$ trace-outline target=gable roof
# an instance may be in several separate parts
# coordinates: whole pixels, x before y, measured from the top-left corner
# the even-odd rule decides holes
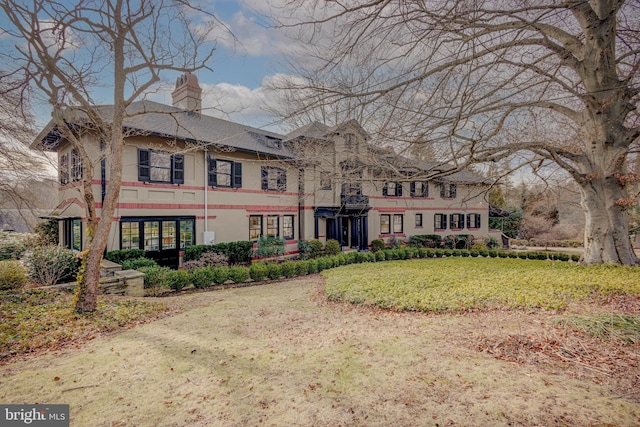
[[[265,154],[278,157],[291,158],[295,156],[282,143],[283,136],[276,133],[201,114],[190,112],[182,109],[151,101],[138,101],[131,104],[127,109],[127,115],[123,124],[125,128],[134,133],[179,139],[183,141],[194,142],[204,146],[227,147],[246,152]],[[48,150],[55,151],[60,139],[55,123],[51,121],[36,138],[32,144],[32,148],[40,147]],[[113,115],[113,105],[95,107],[102,119],[109,123]],[[70,124],[74,122],[81,122],[84,115],[81,112],[75,120],[67,120]]]

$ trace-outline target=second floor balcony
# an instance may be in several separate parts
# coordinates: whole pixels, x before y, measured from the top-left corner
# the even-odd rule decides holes
[[[344,208],[349,209],[356,209],[369,207],[369,197],[364,195],[359,194],[355,194],[349,195],[341,194],[341,204]]]

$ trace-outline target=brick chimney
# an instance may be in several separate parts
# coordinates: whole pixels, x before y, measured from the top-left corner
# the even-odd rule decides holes
[[[172,95],[173,106],[179,108],[192,112],[196,112],[200,113],[201,109],[201,100],[202,90],[199,85],[197,77],[193,74],[188,72],[177,78],[175,88]]]

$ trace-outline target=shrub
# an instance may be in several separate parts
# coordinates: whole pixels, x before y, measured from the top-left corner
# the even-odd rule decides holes
[[[371,252],[375,253],[385,249],[385,243],[383,239],[376,239],[372,240],[370,248]]]
[[[267,268],[267,275],[270,279],[274,280],[279,279],[282,275],[282,271],[280,265],[276,263],[268,263],[270,264],[266,264]]]
[[[78,260],[72,250],[59,246],[45,246],[34,249],[25,255],[24,259],[28,274],[33,282],[40,285],[54,285],[60,281],[65,280],[74,280],[78,270]]]
[[[17,238],[11,234],[7,233],[0,233],[0,260],[17,260],[21,258],[27,249],[26,245],[22,239]]]
[[[301,259],[314,259],[320,257],[323,249],[323,245],[321,241],[316,239],[311,240],[300,240],[298,243],[298,248]]]
[[[280,265],[281,269],[281,275],[287,278],[290,278],[296,275],[297,269],[295,263],[292,261],[285,261]]]
[[[41,244],[48,245],[56,245],[59,241],[59,234],[58,221],[53,219],[51,220],[45,221],[38,223],[34,229],[34,232],[37,236]]]
[[[381,250],[382,251],[378,251],[374,253],[376,260],[377,261],[385,261],[385,252]]]
[[[249,268],[242,266],[234,266],[229,268],[229,278],[232,282],[237,283],[243,283],[249,280],[250,276]]]
[[[295,261],[296,267],[296,275],[299,276],[303,276],[307,274],[308,274],[309,266],[309,262],[305,260],[301,260],[296,262]]]
[[[562,261],[569,261],[571,257],[569,254],[563,253],[557,253],[556,255],[556,259]],[[578,255],[578,259],[579,261],[579,257]]]
[[[167,284],[169,288],[175,291],[179,291],[189,284],[191,283],[191,275],[188,271],[184,270],[173,270],[168,273],[167,278]]]
[[[284,254],[285,250],[286,243],[284,239],[278,237],[274,237],[260,236],[256,244],[257,246],[255,250],[255,256],[259,258],[266,258],[282,256]]]
[[[324,257],[325,267],[326,269],[330,269],[334,267],[333,259],[330,257]]]
[[[344,257],[345,263],[343,264],[352,264],[356,262],[357,256],[357,252],[351,252],[341,255]]]
[[[225,255],[220,253],[212,252],[204,252],[200,258],[201,259],[187,261],[183,263],[183,268],[189,271],[193,271],[200,268],[207,267],[212,267],[212,268],[229,265],[229,258]]]
[[[325,255],[330,256],[339,254],[341,251],[340,245],[338,241],[333,239],[328,239],[325,245]]]
[[[19,261],[11,260],[0,261],[0,290],[6,290],[22,288],[26,284],[28,280],[25,269]]]
[[[145,274],[144,281],[144,288],[148,290],[150,295],[155,296],[160,294],[164,288],[168,288],[168,275],[172,270],[167,267],[162,267],[155,265],[156,266],[142,267],[138,271]]]
[[[213,283],[214,276],[212,267],[203,267],[193,271],[191,274],[191,280],[193,284],[196,288],[205,288],[209,286]]]
[[[487,243],[487,247],[490,249],[496,249],[501,246],[500,245],[497,240],[493,237],[490,237],[488,242]]]
[[[427,248],[426,251],[426,258],[432,258],[436,256],[436,250],[431,248]]]
[[[327,269],[327,267],[326,262],[324,258],[321,258],[317,259],[317,271],[320,272]]]
[[[571,254],[570,257],[571,261],[578,262],[580,261],[581,257],[581,255],[577,254]]]
[[[477,251],[484,250],[488,250],[488,246],[481,242],[475,242],[471,247],[470,249],[473,250]]]
[[[308,265],[308,274],[314,274],[318,272],[318,261],[314,259],[307,261]]]
[[[389,239],[389,246],[394,249],[400,248],[403,242],[402,239],[400,239],[395,236],[391,236]]]
[[[249,269],[249,274],[252,280],[257,281],[261,281],[266,278],[268,274],[268,270],[267,266],[262,262],[256,262],[252,263]]]
[[[490,249],[489,251],[488,249],[488,256],[494,258],[498,257],[497,256],[497,251],[495,250]]]
[[[339,254],[334,256],[333,255],[334,265],[335,266],[345,265],[347,262],[346,256],[343,254]]]
[[[124,250],[118,250],[107,252],[104,258],[115,263],[122,265],[124,261],[129,260],[143,258],[145,257],[145,251],[141,249],[128,249]]]
[[[217,267],[212,269],[214,283],[219,285],[224,283],[228,280],[230,276],[229,267]]]
[[[189,261],[200,260],[205,253],[215,253],[227,256],[229,264],[249,264],[251,260],[253,244],[251,241],[233,241],[235,242],[222,243],[211,245],[193,245],[185,248],[184,252],[183,261]]]
[[[155,261],[151,259],[142,257],[144,258],[127,259],[121,264],[122,270],[137,270],[143,267],[147,267],[157,265]]]
[[[418,252],[417,248],[410,247],[405,249],[407,254],[407,259],[410,259],[415,258],[418,256]]]
[[[365,262],[376,262],[376,255],[375,253],[367,252],[365,254],[364,252],[365,258]]]
[[[413,247],[437,248],[441,246],[441,238],[439,235],[431,234],[425,235],[418,235],[410,236],[409,241],[409,245]]]

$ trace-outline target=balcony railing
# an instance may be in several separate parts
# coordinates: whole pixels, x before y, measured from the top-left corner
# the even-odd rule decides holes
[[[341,205],[348,209],[365,208],[369,206],[369,197],[364,195],[341,195]]]

